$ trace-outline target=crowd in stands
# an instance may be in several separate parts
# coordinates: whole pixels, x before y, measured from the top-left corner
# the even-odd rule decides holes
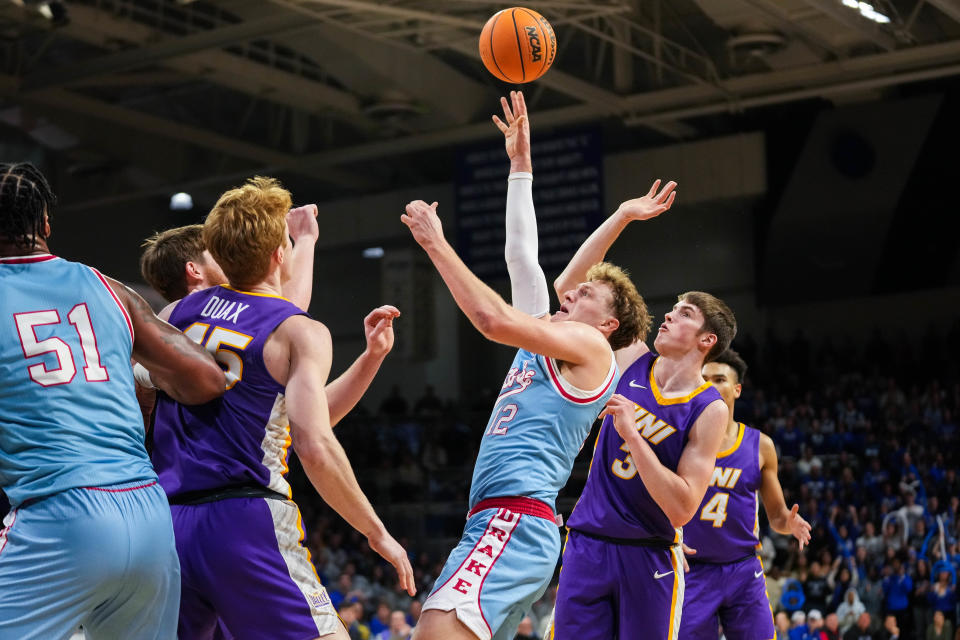
[[[799,502],[802,515],[813,525],[813,542],[800,554],[795,540],[769,530],[761,514],[767,582],[779,638],[798,640],[959,640],[956,581],[960,560],[960,491],[957,414],[960,410],[960,322],[946,334],[930,330],[919,342],[885,339],[878,331],[864,344],[825,340],[814,346],[800,334],[785,342],[770,334],[759,344],[748,336],[735,345],[750,365],[736,418],[773,436],[781,457],[780,478],[788,505]],[[470,471],[494,396],[474,398],[469,406],[441,401],[429,387],[419,399],[406,399],[395,388],[376,411],[357,410],[336,429],[366,491],[376,505],[445,502],[466,506]],[[302,480],[296,490],[308,531],[308,544],[320,575],[351,627],[352,638],[396,639],[407,637],[449,548],[435,549],[416,538],[403,539],[414,566],[419,592],[415,600],[396,590],[394,575],[345,524],[312,495]],[[556,594],[551,588],[519,628],[518,639],[542,638]],[[451,518],[427,517],[427,535],[448,539],[460,536],[464,513]],[[582,485],[572,482],[566,491],[574,498]],[[577,463],[587,465],[590,452],[586,446]]]

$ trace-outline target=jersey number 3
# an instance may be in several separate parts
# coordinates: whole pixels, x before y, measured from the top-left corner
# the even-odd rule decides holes
[[[28,373],[32,381],[45,387],[67,384],[72,381],[77,371],[72,351],[69,345],[63,339],[53,336],[39,341],[36,334],[36,327],[61,323],[59,312],[54,309],[13,314],[15,321],[24,357],[31,358],[53,353],[57,360],[57,367],[50,369],[42,362],[28,366]],[[103,382],[109,380],[109,374],[101,363],[101,359],[88,309],[84,302],[74,306],[67,316],[69,323],[76,330],[84,357],[84,377],[89,382]]]

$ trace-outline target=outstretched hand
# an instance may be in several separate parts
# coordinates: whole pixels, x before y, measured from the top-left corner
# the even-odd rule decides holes
[[[364,331],[368,351],[377,356],[384,356],[392,349],[394,342],[393,320],[401,315],[399,310],[391,305],[383,305],[370,312],[364,319]]]
[[[657,178],[646,195],[623,202],[618,208],[617,213],[624,216],[629,220],[647,220],[658,216],[671,208],[675,198],[677,183],[673,181],[668,182],[658,193],[661,184],[661,180]]]
[[[401,215],[401,220],[410,230],[417,243],[426,250],[428,250],[444,239],[442,225],[436,212],[438,205],[437,201],[429,204],[421,200],[415,200],[406,205],[405,214]]]
[[[798,514],[799,505],[795,503],[787,517],[787,525],[792,535],[799,541],[799,550],[802,551],[804,545],[809,543],[811,539],[811,525]]]
[[[406,551],[385,529],[368,537],[368,543],[371,549],[393,565],[398,574],[398,585],[412,597],[416,594],[415,581],[412,568]]]
[[[319,236],[319,230],[317,221],[318,209],[315,204],[309,204],[291,209],[286,216],[289,234],[295,244],[305,240],[311,240],[315,242]]]
[[[523,93],[519,91],[510,91],[510,102],[503,96],[500,100],[504,115],[504,121],[496,115],[492,115],[493,122],[504,135],[506,152],[511,162],[511,171],[532,171],[529,119]]]

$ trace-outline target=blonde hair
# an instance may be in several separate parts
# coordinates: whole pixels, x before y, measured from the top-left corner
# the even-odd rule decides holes
[[[140,260],[140,267],[143,278],[169,302],[183,298],[187,295],[187,287],[185,268],[187,262],[204,262],[202,235],[203,225],[195,224],[159,232],[144,241],[141,246],[145,248]]]
[[[206,219],[203,230],[203,242],[221,268],[231,284],[238,287],[256,285],[268,275],[272,253],[284,243],[286,230],[285,217],[292,204],[291,194],[276,179],[258,176],[248,180],[243,186],[225,192],[219,199]]]
[[[619,327],[607,338],[613,350],[621,349],[639,340],[645,340],[650,330],[652,317],[649,313],[643,297],[639,293],[625,270],[606,262],[601,262],[592,266],[587,273],[587,280],[603,282],[610,286],[612,295],[611,310],[619,322]]]
[[[706,332],[712,333],[717,337],[717,341],[704,357],[704,364],[713,361],[725,351],[730,345],[737,332],[737,325],[735,315],[728,305],[718,298],[708,293],[697,291],[691,291],[678,296],[678,301],[683,301],[697,307],[704,316],[704,322],[701,328],[701,333]]]

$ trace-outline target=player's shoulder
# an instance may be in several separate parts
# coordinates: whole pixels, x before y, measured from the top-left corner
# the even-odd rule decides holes
[[[283,320],[274,332],[289,342],[298,349],[313,350],[320,348],[331,341],[331,335],[329,329],[321,322],[301,313],[292,315]]]

